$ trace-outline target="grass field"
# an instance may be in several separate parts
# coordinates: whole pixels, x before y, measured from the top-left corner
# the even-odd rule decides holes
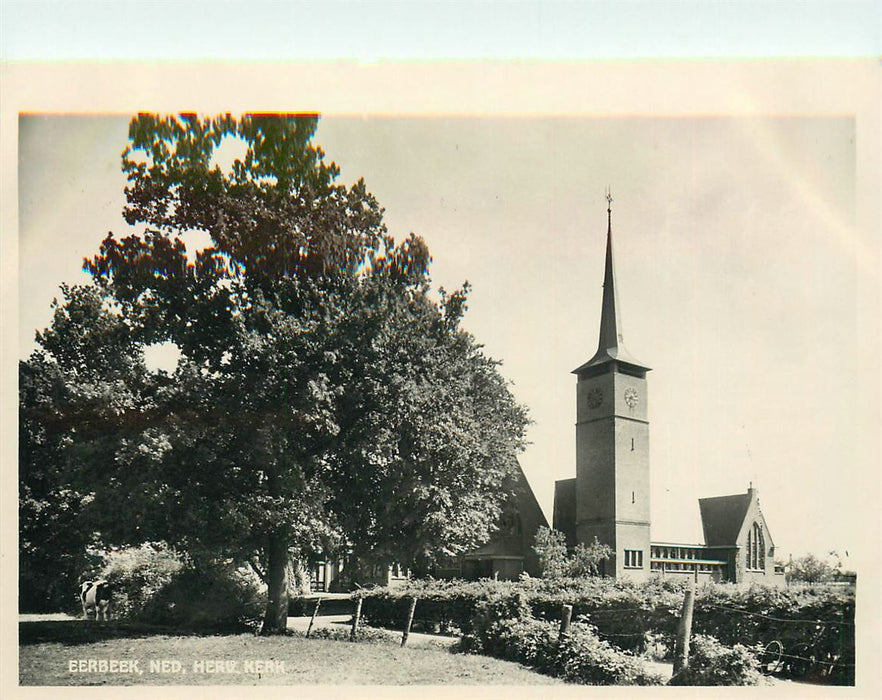
[[[512,685],[557,684],[561,681],[532,672],[520,665],[480,656],[457,654],[441,648],[401,648],[396,642],[358,643],[305,638],[298,636],[260,638],[250,634],[215,635],[173,634],[150,628],[113,622],[106,625],[73,621],[20,622],[20,685],[310,685],[331,684],[362,685],[462,685],[485,684]]]

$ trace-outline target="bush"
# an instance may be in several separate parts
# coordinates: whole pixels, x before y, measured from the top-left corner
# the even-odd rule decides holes
[[[664,681],[661,677],[648,671],[645,662],[640,658],[617,648],[600,638],[592,626],[580,623],[573,623],[568,634],[559,639],[557,623],[533,619],[521,596],[515,595],[507,598],[499,596],[480,605],[473,631],[463,639],[463,649],[525,664],[540,672],[576,683],[596,685],[659,685]]]
[[[802,649],[801,655],[836,664],[836,672],[825,678],[826,682],[842,685],[853,685],[855,681],[855,630],[854,625],[855,605],[854,592],[849,590],[775,588],[757,585],[746,588],[722,585],[703,589],[696,599],[693,626],[695,633],[711,634],[723,644],[731,646],[739,644],[764,646],[774,640],[781,642],[785,654]]]
[[[613,645],[598,637],[595,628],[581,624],[575,624],[559,643],[558,656],[563,666],[562,678],[574,682],[597,685],[661,685],[664,681],[660,675],[649,671],[644,660],[628,652],[622,651]]]
[[[732,647],[725,646],[712,636],[706,635],[696,635],[691,640],[688,666],[675,675],[670,681],[669,685],[712,686],[756,686],[766,684],[766,679],[760,671],[757,652],[739,644]]]
[[[365,594],[363,612],[372,624],[400,629],[405,622],[409,599],[416,595],[415,629],[473,632],[483,603],[518,593],[534,618],[551,622],[559,620],[563,604],[573,605],[573,616],[591,623],[599,637],[623,650],[660,656],[672,652],[686,581],[656,578],[642,584],[593,577],[569,579],[526,579],[515,582],[489,580],[471,581],[413,581],[397,589],[377,588]],[[754,585],[747,589],[733,585],[708,583],[698,589],[692,626],[695,634],[713,634],[723,645],[765,645],[778,639],[785,649],[809,648],[809,655],[831,669],[824,682],[854,685],[855,642],[854,627],[855,602],[853,589],[790,589]]]
[[[252,572],[229,565],[211,563],[196,565],[186,556],[177,552],[163,543],[153,543],[109,552],[105,557],[106,563],[100,575],[111,584],[114,591],[114,610],[116,616],[130,620],[190,628],[228,628],[251,624],[261,617],[265,603],[261,584]]]
[[[109,582],[114,591],[113,605],[114,615],[125,619],[142,619],[147,608],[160,591],[171,582],[175,575],[184,568],[186,559],[184,555],[178,553],[164,543],[146,543],[138,547],[129,547],[117,550],[111,550],[104,555],[105,564],[97,578],[104,578]]]
[[[683,584],[657,581],[639,584],[592,577],[569,579],[528,579],[516,582],[485,580],[469,582],[457,581],[412,581],[408,585],[394,589],[381,588],[365,593],[363,613],[374,625],[401,628],[406,618],[409,598],[418,597],[414,625],[429,630],[471,632],[480,606],[498,597],[509,597],[517,593],[535,618],[552,621],[559,620],[563,604],[573,604],[575,616],[588,617],[600,636],[627,650],[644,651],[646,631],[655,631],[672,645],[681,603]]]
[[[496,592],[508,591],[511,587],[507,582],[486,581],[472,582],[423,580],[410,582],[406,585],[394,589],[378,588],[363,593],[362,615],[373,625],[402,630],[406,620],[410,597],[416,596],[419,600],[415,611],[414,628],[430,631],[469,631],[479,602]]]
[[[228,566],[211,565],[198,568],[188,566],[180,570],[166,586],[162,588],[144,609],[142,616],[152,622],[190,628],[226,629],[244,626],[255,626],[260,620],[265,608],[265,597],[255,576],[245,571]]]
[[[544,578],[558,578],[599,575],[601,564],[613,555],[613,549],[607,545],[600,543],[596,536],[591,546],[579,542],[571,555],[568,551],[565,533],[540,525],[535,535],[533,550],[538,556],[540,569]]]

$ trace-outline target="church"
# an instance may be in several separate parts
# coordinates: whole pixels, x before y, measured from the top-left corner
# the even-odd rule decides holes
[[[762,582],[784,585],[784,574],[774,566],[775,545],[760,507],[758,492],[751,484],[745,493],[698,499],[705,543],[691,544],[653,541],[651,537],[648,396],[647,365],[633,357],[625,348],[620,321],[621,313],[616,285],[611,222],[611,199],[608,195],[608,224],[598,349],[591,358],[572,371],[576,376],[576,477],[555,482],[553,528],[565,534],[568,546],[599,540],[615,552],[604,564],[603,575],[642,582],[653,575],[737,583]],[[524,572],[538,576],[538,561],[531,547],[537,528],[548,524],[522,471],[517,467],[521,477],[514,502],[494,540],[462,557],[460,574],[467,578],[494,577],[512,579]]]

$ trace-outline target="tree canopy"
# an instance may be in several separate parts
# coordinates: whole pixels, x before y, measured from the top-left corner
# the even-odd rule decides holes
[[[791,561],[787,566],[788,580],[796,582],[815,584],[824,583],[838,579],[842,573],[841,568],[841,563],[833,564],[810,553]],[[829,554],[839,559],[835,551]]]
[[[540,569],[544,578],[552,578],[598,576],[601,572],[602,563],[613,555],[613,549],[608,545],[600,543],[596,536],[591,544],[577,543],[571,553],[568,549],[564,533],[541,525],[535,535],[533,549],[539,557]]]
[[[306,115],[140,116],[133,118],[122,162],[127,178],[125,218],[134,230],[122,237],[110,232],[95,255],[83,263],[94,283],[80,287],[63,287],[51,327],[38,335],[39,350],[22,366],[22,484],[41,503],[63,490],[102,545],[164,540],[200,557],[260,558],[267,568],[270,601],[263,627],[271,631],[283,625],[287,602],[284,588],[287,559],[350,549],[356,560],[422,566],[440,554],[455,554],[484,542],[495,529],[528,420],[493,361],[460,325],[469,289],[431,292],[429,249],[412,233],[399,244],[385,231],[382,209],[361,180],[349,187],[336,183],[339,170],[312,141],[319,119]],[[158,343],[173,343],[181,353],[174,373],[147,369],[143,349]],[[246,153],[226,173],[212,158],[224,139],[240,139]],[[184,242],[191,231],[207,232],[211,245],[195,253]]]

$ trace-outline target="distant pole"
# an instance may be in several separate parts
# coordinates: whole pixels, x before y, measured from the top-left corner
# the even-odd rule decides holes
[[[676,674],[688,665],[689,649],[692,626],[695,591],[695,580],[692,578],[690,586],[685,593],[676,640],[673,673]]]
[[[404,647],[408,639],[414,616],[418,598],[415,596],[411,598],[407,619],[401,642],[401,646]]]
[[[573,606],[569,604],[564,604],[562,607],[561,621],[559,635],[559,639],[568,633],[570,628]]]
[[[322,598],[317,598],[314,610],[306,634],[306,638],[309,638],[312,629],[318,613]]]
[[[361,614],[363,598],[361,594],[359,593],[356,599],[356,607],[354,612],[350,637],[350,641],[356,641],[357,629]]]

